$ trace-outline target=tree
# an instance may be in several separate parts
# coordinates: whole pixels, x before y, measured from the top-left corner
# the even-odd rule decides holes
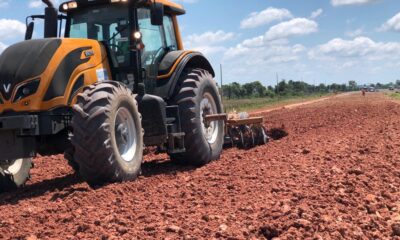
[[[354,90],[353,91],[357,89],[357,85],[356,81],[352,80],[350,81],[349,82],[349,86],[350,90]]]
[[[232,97],[235,98],[240,98],[242,95],[242,88],[240,84],[236,82],[235,82],[231,84]]]
[[[278,86],[277,87],[277,93],[281,95],[284,95],[282,94],[286,93],[287,88],[288,90],[288,85],[284,79],[283,81],[279,82]]]

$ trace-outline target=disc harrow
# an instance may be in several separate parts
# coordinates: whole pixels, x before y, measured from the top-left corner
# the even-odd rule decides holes
[[[248,113],[243,112],[238,114],[234,113],[230,114],[223,114],[209,115],[204,118],[206,122],[219,121],[224,121],[225,125],[225,136],[224,147],[237,147],[241,149],[249,149],[258,146],[263,145],[268,143],[269,139],[267,135],[267,131],[263,125],[263,117],[250,117]]]

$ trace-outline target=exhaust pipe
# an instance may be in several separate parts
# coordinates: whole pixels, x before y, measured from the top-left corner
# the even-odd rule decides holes
[[[51,0],[42,0],[42,2],[48,6],[45,8],[44,27],[44,38],[53,38],[57,37],[58,25],[58,12],[56,8],[54,6]]]

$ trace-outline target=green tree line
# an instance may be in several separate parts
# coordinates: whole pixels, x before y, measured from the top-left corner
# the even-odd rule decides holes
[[[235,82],[229,84],[223,85],[222,91],[225,98],[232,99],[255,98],[260,98],[267,97],[272,98],[280,96],[305,96],[315,94],[322,94],[332,92],[341,92],[356,91],[363,87],[358,85],[356,81],[352,80],[347,83],[349,84],[337,84],[335,83],[327,85],[323,84],[316,85],[312,85],[302,81],[283,80],[278,83],[278,86],[264,86],[261,82],[257,81],[252,82],[244,84],[242,84]],[[378,88],[383,89],[387,89],[391,87],[400,87],[400,80],[398,80],[394,83],[382,84],[380,83],[368,85],[369,86]]]
[[[311,85],[307,83],[301,81],[285,80],[281,80],[277,86],[264,86],[258,81],[242,84],[235,82],[223,86],[223,97],[230,99],[253,98],[269,97],[272,98],[279,96],[304,96],[319,93],[327,93],[331,91],[351,91],[352,88],[345,84],[335,84],[327,85],[323,84],[317,85]]]

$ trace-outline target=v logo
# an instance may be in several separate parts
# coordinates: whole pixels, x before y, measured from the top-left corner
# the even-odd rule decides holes
[[[7,84],[3,84],[3,89],[4,89],[6,93],[9,93],[11,86],[10,82],[9,84],[5,85]]]

